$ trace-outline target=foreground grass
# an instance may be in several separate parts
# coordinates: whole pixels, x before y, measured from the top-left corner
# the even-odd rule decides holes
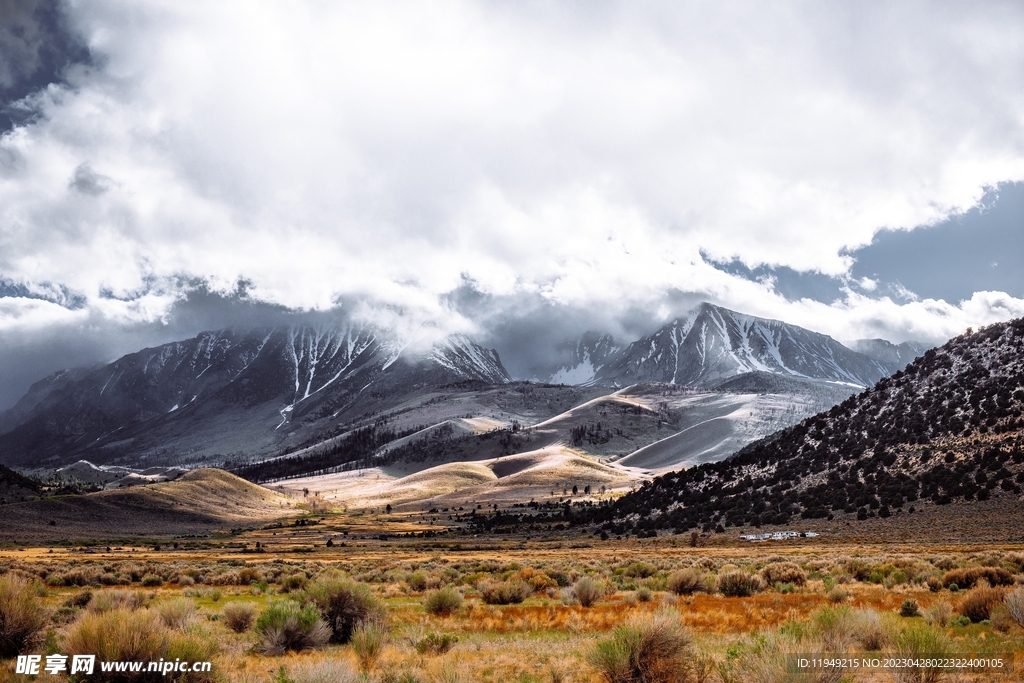
[[[310,557],[227,556],[197,553],[117,555],[38,554],[0,562],[12,603],[22,616],[28,603],[40,617],[36,634],[18,634],[21,652],[69,652],[72,645],[80,649],[104,624],[145,623],[150,651],[158,655],[192,650],[212,657],[218,680],[269,683],[362,680],[377,683],[526,681],[635,683],[639,681],[783,681],[786,652],[911,652],[929,647],[964,653],[1024,653],[1024,630],[1010,610],[1024,583],[1024,551],[1011,547],[989,550],[938,548],[891,552],[876,547],[676,549],[621,546],[583,559],[578,549],[566,548],[543,553],[513,549],[447,557],[431,551],[386,553],[379,548]],[[524,600],[511,604],[490,604],[498,584],[515,585]],[[335,639],[326,628],[340,613],[351,614],[351,634]],[[1023,680],[1019,671],[1011,676],[940,677],[936,680]],[[338,599],[341,586],[364,602],[363,612]],[[752,594],[733,597],[737,574]],[[946,579],[977,580],[973,589],[963,589]],[[873,679],[847,672],[845,681]],[[273,623],[277,640],[267,645]],[[5,661],[0,680],[13,668]]]

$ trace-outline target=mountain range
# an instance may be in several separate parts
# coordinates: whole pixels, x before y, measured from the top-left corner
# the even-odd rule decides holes
[[[904,369],[828,410],[749,445],[725,460],[671,473],[645,483],[638,492],[599,512],[596,519],[612,532],[705,529],[742,525],[785,524],[795,517],[815,519],[888,517],[921,506],[1003,498],[1018,502],[1024,483],[1024,318],[957,337],[938,349],[930,349]]]
[[[924,346],[913,342],[895,345],[883,340],[860,340],[850,349],[828,336],[779,321],[750,316],[704,302],[687,314],[671,321],[650,335],[621,347],[607,334],[587,333],[574,345],[567,345],[570,351],[568,361],[549,377],[549,381],[621,387],[638,382],[653,381],[692,387],[708,387],[727,378],[750,372],[766,372],[800,378],[836,382],[865,387],[900,369],[924,350]]]
[[[108,364],[62,371],[36,383],[14,407],[0,415],[0,463],[20,467],[55,468],[83,459],[100,464],[187,466],[258,461],[313,447],[368,425],[390,420],[399,438],[450,419],[479,418],[494,426],[543,420],[571,407],[546,399],[534,406],[514,405],[497,394],[488,394],[486,407],[473,391],[513,383],[497,352],[480,346],[463,335],[408,337],[376,326],[348,321],[330,325],[298,325],[260,329],[215,331],[130,354]],[[570,362],[551,376],[552,383],[615,388],[651,382],[727,392],[807,394],[835,396],[834,401],[901,368],[918,347],[871,340],[855,352],[827,336],[778,321],[753,317],[704,304],[630,345],[618,346],[608,334],[590,333],[565,348]],[[727,440],[702,450],[705,457],[724,457],[758,433],[738,439],[733,429]],[[667,467],[690,451],[677,445],[659,450],[658,467]],[[784,391],[766,377],[791,380]],[[791,424],[783,415],[764,424]]]

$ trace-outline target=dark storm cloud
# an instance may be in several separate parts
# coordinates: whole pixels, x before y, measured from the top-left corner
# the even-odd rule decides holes
[[[62,80],[64,70],[71,64],[89,62],[89,53],[80,36],[71,31],[67,23],[60,0],[0,0],[0,134],[10,129],[17,122],[24,121],[29,112],[8,105],[50,84]]]

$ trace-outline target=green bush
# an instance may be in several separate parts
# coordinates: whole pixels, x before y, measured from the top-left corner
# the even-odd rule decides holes
[[[157,587],[163,585],[164,582],[162,577],[158,575],[154,574],[147,574],[141,578],[141,582],[142,586],[147,587]]]
[[[483,601],[487,604],[496,605],[519,604],[532,594],[532,590],[529,585],[519,579],[511,579],[503,582],[489,582],[481,584],[480,588]]]
[[[33,584],[24,578],[11,574],[0,575],[0,658],[14,657],[36,643],[46,622],[46,615],[39,602]]]
[[[366,585],[332,577],[328,577],[309,584],[304,593],[306,599],[314,604],[331,630],[330,642],[344,644],[349,642],[353,632],[360,624],[375,619],[383,621],[386,615],[385,607]]]
[[[430,632],[421,638],[415,641],[414,647],[419,654],[440,655],[444,654],[451,650],[458,641],[456,636],[449,634],[443,634],[435,632]]]
[[[905,617],[916,617],[920,615],[919,605],[915,599],[905,599],[901,605],[900,612],[900,616]]]
[[[331,631],[314,605],[301,606],[293,601],[285,601],[269,605],[260,615],[256,621],[255,630],[262,640],[261,649],[265,654],[279,655],[289,651],[298,651],[322,647],[331,639]]]
[[[427,613],[437,616],[448,616],[460,610],[463,604],[463,595],[456,589],[450,586],[432,592],[427,595],[424,601],[424,608]]]
[[[898,657],[919,662],[919,666],[900,670],[900,681],[934,683],[946,672],[937,666],[928,666],[932,662],[937,663],[951,651],[951,645],[945,636],[933,627],[917,624],[906,629],[894,636],[894,654]]]
[[[690,651],[692,640],[675,614],[668,612],[658,612],[652,615],[634,616],[625,624],[616,628],[610,639],[599,642],[589,656],[589,661],[608,683],[658,683],[683,680],[687,671],[687,656]]]

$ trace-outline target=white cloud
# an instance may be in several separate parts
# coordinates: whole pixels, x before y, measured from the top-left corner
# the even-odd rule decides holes
[[[225,3],[72,3],[72,22],[84,33],[99,66],[72,71],[69,87],[52,87],[29,101],[38,118],[0,139],[0,276],[29,285],[52,282],[83,295],[92,314],[157,321],[193,277],[227,293],[244,277],[254,297],[290,307],[328,309],[338,300],[363,297],[468,327],[437,300],[467,279],[495,296],[535,292],[567,306],[656,307],[668,290],[692,292],[753,313],[770,314],[850,338],[875,329],[937,338],[1017,307],[986,293],[960,305],[879,297],[870,281],[837,305],[785,301],[766,283],[751,283],[706,266],[700,254],[843,276],[850,267],[845,250],[869,243],[876,230],[929,224],[975,205],[988,185],[1024,178],[1024,8],[1015,3],[963,4],[643,3],[507,5],[468,1],[282,4],[239,0]],[[45,314],[21,309],[11,320]]]

